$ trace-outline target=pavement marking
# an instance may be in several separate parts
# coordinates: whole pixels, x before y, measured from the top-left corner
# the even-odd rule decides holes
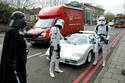
[[[113,41],[106,47],[109,49],[111,48],[109,47],[113,47],[113,43],[115,45],[114,43],[118,43],[115,41],[119,41],[118,40],[123,32],[121,32],[116,36],[118,37],[115,37]]]
[[[85,69],[85,71],[83,71],[81,75],[77,77],[77,79],[72,83],[79,83],[79,82],[86,74],[93,66],[93,61],[90,66]],[[98,57],[98,62],[101,58],[102,56],[102,52]]]
[[[86,73],[90,70],[93,65],[92,63],[90,66],[86,68],[84,72],[82,72],[82,74],[74,81],[72,82],[75,83],[79,83],[79,81],[84,77],[82,76],[86,75]]]
[[[91,70],[91,71],[87,76],[82,82],[83,83],[87,83],[94,73],[94,71],[95,73],[98,68],[99,68],[103,61],[103,59],[101,59],[101,61],[97,64],[95,68]],[[116,41],[115,45],[113,42],[112,46],[115,46],[122,35],[124,31],[120,32],[115,40],[116,40],[115,43]],[[110,54],[111,50],[109,49],[108,48],[108,52],[106,56],[108,56]]]
[[[124,31],[122,31],[119,35],[115,42],[113,43],[112,47],[114,47],[117,43],[121,36],[123,35]]]
[[[76,80],[73,81],[73,83],[78,83],[86,74],[90,70],[93,64],[91,64],[90,66],[86,68],[85,70],[82,72],[82,74],[76,78]],[[109,48],[112,47],[114,42],[116,42],[115,44],[116,45],[119,39],[122,35],[124,31],[121,32],[117,36],[116,38],[114,38],[114,40],[108,45],[107,49],[108,49],[108,53],[107,54],[109,54],[111,51]],[[92,72],[91,74],[90,73],[87,75],[87,79],[85,78],[82,83],[87,83],[88,81],[94,73],[94,71],[96,71],[98,69],[98,66],[97,65],[99,65],[100,66],[101,63],[102,63],[102,60],[96,65],[97,66],[97,68],[96,67],[89,72]],[[102,55],[101,55],[98,57],[98,61],[101,58]],[[107,56],[107,55],[106,56]],[[88,75],[89,75],[89,76]],[[86,79],[86,80],[85,79]],[[84,80],[85,80],[85,81]]]
[[[40,53],[37,53],[27,57],[29,59],[35,56],[42,54],[42,52],[38,52]]]
[[[101,60],[91,71],[83,81],[82,83],[88,83],[89,80],[96,71],[100,66],[102,64],[103,60],[102,58]],[[105,55],[108,56],[110,54],[111,50],[109,49],[107,54]]]
[[[118,32],[114,32],[114,31],[109,34],[113,35],[117,33]]]
[[[85,69],[85,71],[83,71],[81,75],[78,77],[77,78],[73,83],[78,83],[86,74],[93,66],[93,61],[90,66]],[[101,53],[98,58],[99,61],[102,56],[102,53]]]
[[[41,54],[40,57],[45,56],[45,54]]]
[[[120,32],[118,31],[113,31],[109,33],[112,35],[114,35]]]

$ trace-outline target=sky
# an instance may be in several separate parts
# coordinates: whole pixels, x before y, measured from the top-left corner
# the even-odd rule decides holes
[[[121,13],[125,13],[125,9],[123,7],[124,3],[125,5],[125,0],[75,0],[76,1],[82,2],[86,2],[90,3],[94,5],[98,5],[97,4],[102,6],[105,10],[105,13],[110,12],[114,14]],[[70,0],[73,1],[74,1],[74,0]]]

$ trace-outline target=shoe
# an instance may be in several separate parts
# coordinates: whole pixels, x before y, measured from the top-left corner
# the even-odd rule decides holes
[[[63,71],[58,68],[54,70],[57,72],[62,73]]]
[[[56,76],[52,73],[50,73],[50,76],[53,78]]]
[[[97,63],[97,61],[94,61],[93,65],[96,65]]]

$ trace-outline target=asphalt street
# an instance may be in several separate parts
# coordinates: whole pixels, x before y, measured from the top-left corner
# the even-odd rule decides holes
[[[44,54],[46,51],[48,47],[49,46],[43,46],[45,45],[39,46],[32,46],[31,44],[27,43],[28,47],[30,51],[28,55],[27,68],[27,79],[28,83],[93,83],[99,73],[102,69],[103,67],[101,65],[102,59],[101,52],[99,57],[98,59],[98,63],[100,63],[96,66],[94,66],[90,63],[91,64],[84,64],[80,66],[79,67],[65,64],[61,63],[60,64],[60,68],[65,72],[61,73],[55,73],[56,78],[51,78],[49,75],[49,62],[44,55]],[[109,51],[108,49],[107,60],[108,60],[111,54],[117,45],[119,43],[120,43],[119,41],[122,35],[122,31],[125,29],[113,28],[111,30],[111,37],[108,47]],[[0,37],[0,54],[1,52],[3,40],[3,37]],[[94,26],[89,26],[91,27],[86,27],[85,30],[94,30]],[[115,43],[114,45],[112,44]]]

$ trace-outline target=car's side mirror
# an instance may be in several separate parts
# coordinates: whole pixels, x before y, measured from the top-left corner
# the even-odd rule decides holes
[[[64,40],[66,40],[68,39],[64,37]]]

